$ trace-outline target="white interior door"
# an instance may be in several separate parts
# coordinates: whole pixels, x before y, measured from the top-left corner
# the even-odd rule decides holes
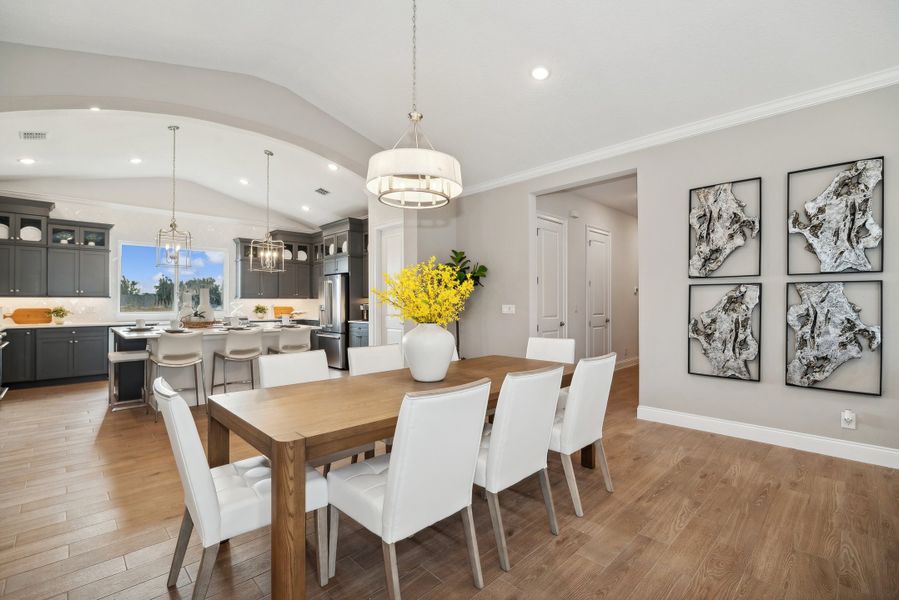
[[[611,351],[611,302],[610,297],[611,245],[610,235],[603,231],[588,227],[586,244],[587,312],[587,357],[606,355]]]
[[[377,273],[373,274],[377,289],[383,289],[383,273],[395,275],[403,268],[403,230],[402,223],[383,228],[378,231],[377,260]],[[380,333],[379,338],[373,343],[380,344],[399,344],[402,340],[404,329],[402,320],[397,309],[390,305],[378,303],[378,328]]]
[[[565,291],[565,251],[564,228],[562,222],[543,216],[537,216],[537,336],[558,338],[565,337],[566,296]]]

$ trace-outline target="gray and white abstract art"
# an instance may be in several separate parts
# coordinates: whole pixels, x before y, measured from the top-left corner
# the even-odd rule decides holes
[[[870,326],[863,323],[859,315],[861,310],[846,297],[843,282],[826,282],[822,283],[799,283],[795,284],[801,303],[789,306],[787,313],[787,324],[795,331],[794,356],[787,366],[786,380],[788,384],[806,387],[823,381],[847,361],[862,358],[865,344],[870,351],[875,351],[881,342],[881,326]]]
[[[849,168],[838,173],[824,191],[804,204],[804,221],[797,210],[791,212],[788,221],[788,232],[802,234],[806,239],[806,249],[816,255],[820,263],[820,272],[838,272],[848,270],[871,271],[872,267],[865,250],[876,247],[882,240],[883,232],[873,215],[873,191],[882,178],[883,162],[880,158],[854,162]]]
[[[752,326],[753,313],[760,300],[761,286],[757,284],[742,284],[730,290],[711,308],[690,319],[688,330],[689,338],[698,340],[703,354],[708,360],[715,376],[752,380],[748,364],[758,356],[759,344],[753,335]]]
[[[758,216],[748,216],[745,212],[746,204],[734,195],[731,182],[695,190],[697,204],[691,208],[689,220],[695,236],[694,252],[689,263],[689,276],[694,277],[705,277],[722,266],[728,256],[747,242],[749,236],[754,238],[759,232],[760,223]]]

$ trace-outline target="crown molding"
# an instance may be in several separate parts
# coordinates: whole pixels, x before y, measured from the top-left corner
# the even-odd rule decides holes
[[[740,125],[899,84],[899,67],[893,67],[841,82],[693,122],[636,138],[557,161],[548,163],[465,188],[463,197],[525,181],[633,152]]]

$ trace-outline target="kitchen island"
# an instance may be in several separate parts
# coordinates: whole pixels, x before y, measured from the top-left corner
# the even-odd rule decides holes
[[[186,331],[197,331],[203,334],[203,363],[205,394],[200,394],[199,401],[194,390],[185,389],[181,394],[189,404],[196,402],[205,404],[205,396],[211,393],[213,356],[215,352],[224,352],[228,332],[223,326]],[[156,340],[166,328],[156,327],[146,331],[134,331],[132,327],[111,327],[114,337],[116,350],[139,350],[147,348],[154,352]],[[162,376],[175,388],[192,388],[194,384],[193,368],[172,369],[168,368],[159,368],[156,376]],[[230,391],[250,388],[248,384],[236,382],[248,381],[250,377],[250,363],[227,363],[227,371]],[[143,364],[136,363],[119,372],[120,388],[129,389],[139,389],[143,381]],[[268,348],[276,346],[281,330],[281,325],[277,322],[259,322],[250,327],[261,328],[263,333],[263,354],[267,353]],[[221,360],[216,367],[216,375],[217,383],[222,383],[223,371]],[[219,387],[215,390],[220,393],[223,389]],[[315,329],[319,327],[306,325]]]

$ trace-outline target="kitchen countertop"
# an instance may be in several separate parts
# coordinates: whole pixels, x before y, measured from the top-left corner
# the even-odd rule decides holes
[[[25,329],[48,328],[85,327],[114,326],[125,326],[130,322],[115,321],[117,322],[66,322],[62,325],[58,325],[52,322],[48,323],[18,324],[9,319],[4,319],[0,324],[0,331],[8,329]]]
[[[130,326],[118,326],[111,329],[116,335],[125,340],[133,340],[157,338],[167,327],[157,327],[150,331],[144,331],[138,332],[130,331]],[[222,337],[227,335],[228,330],[221,328],[206,328],[194,330],[188,329],[185,331],[199,331],[206,337]],[[271,327],[261,327],[263,334],[270,334],[280,333],[281,328],[273,322]],[[305,326],[315,329],[319,329],[319,326]]]

